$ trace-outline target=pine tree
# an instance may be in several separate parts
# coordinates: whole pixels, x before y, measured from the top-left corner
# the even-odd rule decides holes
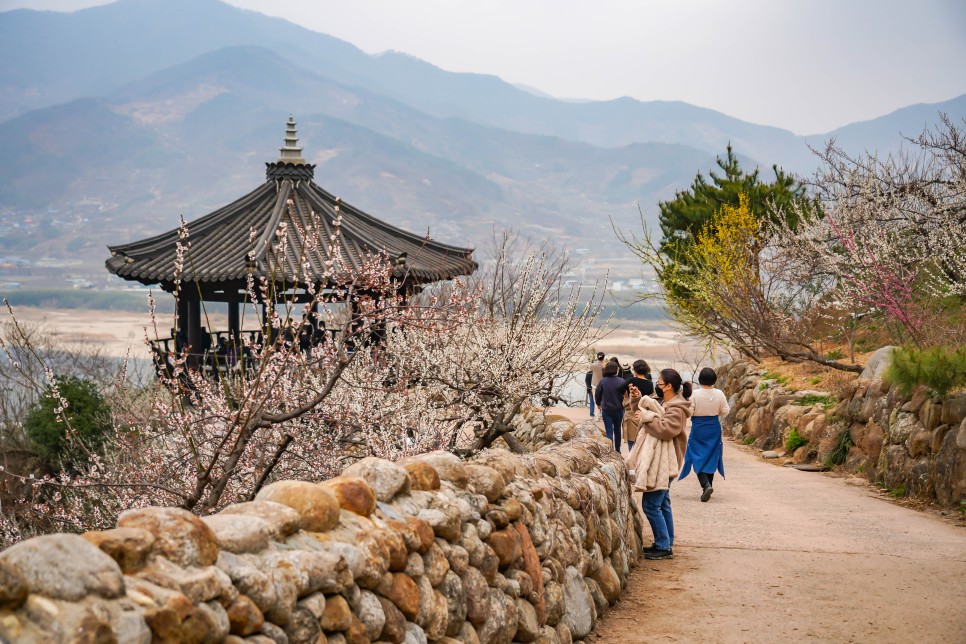
[[[797,180],[777,166],[773,166],[775,180],[769,183],[761,181],[758,168],[749,173],[742,170],[730,143],[725,158],[717,157],[716,162],[722,173],[709,172],[710,181],[699,172],[688,191],[678,192],[673,200],[659,203],[660,212],[659,223],[663,236],[659,248],[666,262],[677,271],[687,271],[689,250],[708,222],[725,206],[736,208],[741,206],[741,194],[747,199],[747,205],[766,231],[769,222],[775,222],[784,217],[792,227],[796,227],[801,213],[814,213],[817,209],[813,202],[809,201],[804,188]],[[679,280],[672,288],[676,291],[681,288]],[[791,208],[791,204],[800,204],[806,207]],[[679,296],[686,296],[686,293],[675,292]]]
[[[86,463],[85,450],[99,452],[112,433],[111,408],[95,384],[91,381],[73,377],[58,377],[56,389],[50,385],[25,417],[23,427],[32,449],[40,457],[48,471],[72,470],[77,464]],[[70,424],[73,436],[69,435],[65,421]],[[62,409],[62,400],[67,401],[67,407]]]

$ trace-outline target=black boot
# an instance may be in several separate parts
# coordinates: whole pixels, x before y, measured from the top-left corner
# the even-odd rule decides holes
[[[648,560],[654,560],[673,559],[673,553],[671,549],[668,549],[657,549],[650,551],[644,553],[644,558]]]
[[[707,502],[713,492],[711,475],[701,472],[697,473],[697,477],[702,488],[701,501],[703,502]]]

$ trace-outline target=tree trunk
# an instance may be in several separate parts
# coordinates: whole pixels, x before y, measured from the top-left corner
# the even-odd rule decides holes
[[[287,434],[275,452],[270,462],[257,481],[249,495],[248,500],[252,501],[263,486],[280,460],[288,446],[294,439],[293,435]]]

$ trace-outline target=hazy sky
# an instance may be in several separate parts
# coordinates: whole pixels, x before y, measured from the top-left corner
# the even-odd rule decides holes
[[[283,18],[351,42],[370,54],[391,49],[406,52],[448,70],[496,74],[508,82],[524,84],[558,97],[602,99],[629,96],[642,100],[682,100],[757,123],[780,126],[801,134],[821,133],[851,122],[873,118],[913,103],[942,101],[966,93],[966,0],[338,0],[229,0],[230,4]],[[0,0],[0,10],[19,7],[65,10],[107,3],[102,0]]]

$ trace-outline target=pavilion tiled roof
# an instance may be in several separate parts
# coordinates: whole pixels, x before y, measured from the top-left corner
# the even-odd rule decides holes
[[[351,271],[358,270],[367,254],[385,253],[405,274],[407,280],[423,283],[444,280],[472,273],[479,266],[472,258],[472,249],[451,246],[395,227],[341,201],[313,181],[314,165],[306,164],[297,145],[294,121],[290,118],[284,146],[277,162],[267,164],[267,182],[234,202],[187,224],[189,247],[185,254],[181,280],[214,283],[244,280],[252,270],[257,277],[284,276],[289,283],[298,275],[301,283],[321,283],[337,208],[342,216],[337,248]],[[109,271],[123,278],[149,284],[171,284],[175,280],[179,230],[175,228],[154,237],[126,244],[108,247],[112,255],[105,263]],[[300,233],[320,227],[318,244],[306,243]],[[279,230],[286,239],[284,258],[275,258],[273,249],[280,240]],[[302,261],[307,261],[310,273],[303,276]]]

